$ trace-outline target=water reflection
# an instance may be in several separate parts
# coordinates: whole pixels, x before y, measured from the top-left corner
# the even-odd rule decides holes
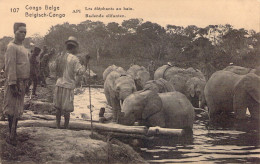
[[[247,120],[235,122],[232,118],[232,116],[228,116],[228,120],[223,117],[225,121],[220,120],[218,125],[213,125],[208,123],[207,113],[196,113],[196,121],[194,122],[193,135],[188,135],[181,138],[176,137],[168,138],[164,138],[160,137],[154,140],[144,140],[124,141],[127,143],[133,143],[135,150],[140,152],[144,159],[151,163],[224,163],[243,163],[247,162],[260,163],[260,151],[259,122]],[[81,117],[82,113],[86,115],[86,119],[90,117],[87,107],[89,101],[88,92],[83,93],[83,94],[75,96],[75,106],[74,117]],[[94,120],[98,120],[98,114],[100,107],[106,107],[106,103],[103,89],[92,89],[92,99]],[[105,111],[110,111],[107,107]]]
[[[182,163],[186,162],[189,163],[193,162],[208,163],[241,163],[250,162],[259,163],[260,161],[259,131],[257,125],[256,127],[255,122],[250,122],[242,123],[242,125],[237,124],[233,126],[228,129],[225,126],[224,130],[219,127],[215,129],[208,130],[205,121],[197,120],[194,125],[193,133],[192,137],[179,138],[163,139],[163,141],[158,140],[154,141],[147,141],[140,149],[141,155],[151,163]]]

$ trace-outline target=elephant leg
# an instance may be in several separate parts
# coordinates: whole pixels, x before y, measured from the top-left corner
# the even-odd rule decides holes
[[[111,101],[113,116],[113,120],[111,121],[118,123],[119,121],[119,116],[121,109],[119,100],[116,98],[112,98]]]
[[[238,90],[238,89],[234,92],[233,101],[233,108],[235,113],[236,119],[245,119],[246,117],[247,103],[248,105],[247,100],[248,98],[246,92],[241,90]]]
[[[215,107],[216,109],[215,105],[212,105],[212,103],[208,103],[209,120],[211,121],[214,121],[217,114],[216,110]]]
[[[260,104],[252,99],[253,98],[249,98],[252,100],[248,101],[251,103],[248,104],[248,108],[250,113],[250,115],[252,119],[256,119],[259,120],[260,114]]]
[[[104,91],[107,102],[110,107],[111,105],[110,94],[109,93],[106,88]]]
[[[163,128],[166,126],[165,123],[165,117],[163,112],[159,112],[155,114],[148,118],[148,126],[159,126]]]

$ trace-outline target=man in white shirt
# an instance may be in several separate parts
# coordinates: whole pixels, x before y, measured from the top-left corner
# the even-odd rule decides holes
[[[75,77],[76,76],[83,75],[86,70],[87,62],[87,60],[83,61],[83,65],[81,65],[79,60],[77,56],[76,55],[78,52],[79,45],[76,38],[72,36],[65,42],[66,45],[67,53],[63,55],[58,56],[56,62],[56,70],[57,80],[55,89],[54,94],[54,105],[56,109],[56,118],[57,128],[60,128],[61,115],[64,115],[65,120],[64,124],[64,128],[68,128],[70,117],[70,113],[74,111],[74,107],[73,103],[74,99]]]

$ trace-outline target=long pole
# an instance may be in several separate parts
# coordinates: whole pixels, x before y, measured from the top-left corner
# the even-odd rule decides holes
[[[90,111],[91,125],[91,135],[93,138],[93,125],[92,114],[92,110],[91,97],[91,93],[90,80],[90,76],[91,78],[90,73],[90,67],[88,63],[88,67],[89,79],[89,98],[90,108],[89,106]]]

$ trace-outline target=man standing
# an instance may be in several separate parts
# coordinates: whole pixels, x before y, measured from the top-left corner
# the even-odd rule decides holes
[[[56,51],[53,47],[50,52],[48,60],[48,64],[45,65],[47,65],[46,68],[47,75],[48,75],[46,79],[47,88],[49,93],[46,96],[48,102],[53,102],[53,95],[55,87],[56,81],[57,80],[56,77]]]
[[[151,60],[148,66],[148,71],[150,75],[150,79],[153,80],[154,78],[154,74],[156,69],[155,66],[154,62]]]
[[[42,50],[43,50],[40,54],[40,61],[42,59],[44,55],[48,53],[48,49],[46,45],[44,45]]]
[[[43,52],[40,53],[40,73],[39,80],[41,84],[41,86],[47,87],[46,86],[46,81],[45,68],[47,67],[46,62],[48,55],[48,49],[46,45],[44,45],[43,48]]]
[[[40,67],[43,80],[43,84],[46,85],[46,80],[49,75],[49,62],[54,55],[55,51],[55,50],[53,47],[50,52],[46,54],[45,53],[41,60]]]
[[[35,47],[32,53],[32,55],[30,59],[30,79],[28,87],[29,86],[30,86],[32,82],[33,84],[33,86],[32,95],[36,96],[36,91],[39,75],[39,63],[37,59],[37,57],[39,54],[41,50],[39,47]]]
[[[56,74],[58,79],[57,80],[55,89],[54,94],[54,106],[56,109],[56,118],[57,128],[60,128],[61,115],[64,115],[65,120],[64,124],[64,128],[68,128],[70,117],[70,112],[74,112],[74,107],[73,103],[74,99],[75,77],[79,75],[83,75],[86,70],[87,62],[87,60],[82,61],[84,66],[81,65],[79,59],[75,56],[78,52],[79,45],[76,38],[72,36],[65,42],[67,52],[66,54],[58,56],[56,62]]]
[[[3,88],[5,80],[4,73],[3,75],[4,71],[3,72],[4,68],[4,53],[1,53],[0,51],[0,120],[3,121],[5,120],[5,118],[3,114],[3,104],[4,92],[4,88]]]
[[[10,137],[6,141],[11,144],[16,145],[16,131],[18,119],[23,113],[24,102],[24,98],[25,92],[30,74],[29,51],[22,45],[26,35],[26,23],[14,23],[14,32],[15,36],[14,40],[9,43],[5,55],[5,72],[6,78],[4,98],[4,104],[3,113],[8,117]]]

